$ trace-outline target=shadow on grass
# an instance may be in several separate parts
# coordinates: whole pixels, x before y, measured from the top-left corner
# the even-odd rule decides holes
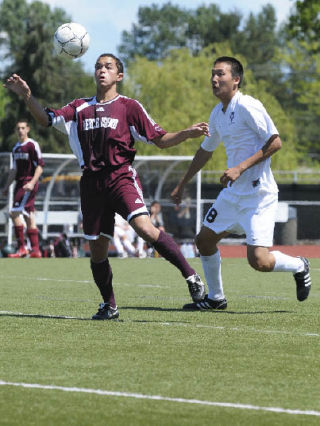
[[[58,315],[38,314],[32,314],[8,312],[0,312],[0,317],[32,318],[45,319],[54,319],[71,320],[88,321],[92,321],[91,317],[78,317]],[[208,311],[215,314],[240,315],[249,315],[272,314],[290,314],[295,312],[293,311],[282,310],[266,311],[240,311],[218,310]],[[186,310],[175,308],[147,307],[126,306],[122,306],[119,310],[135,310],[142,311],[165,312],[180,312],[187,313],[198,312],[202,313],[204,311],[190,310]],[[145,323],[162,323],[164,320],[129,320],[130,322]],[[115,319],[111,322],[125,322],[128,320]],[[170,324],[175,322],[179,323],[184,322],[180,320],[176,321],[170,319]]]
[[[219,310],[214,309],[206,311],[202,311],[190,309],[191,310],[185,310],[181,308],[165,308],[157,307],[139,306],[141,307],[133,306],[119,306],[119,310],[136,310],[147,311],[170,312],[182,312],[186,313],[197,312],[209,312],[217,314],[224,314],[243,315],[248,314],[246,315],[265,314],[271,314],[286,313],[288,314],[295,313],[295,311],[282,310],[260,311],[241,311]]]

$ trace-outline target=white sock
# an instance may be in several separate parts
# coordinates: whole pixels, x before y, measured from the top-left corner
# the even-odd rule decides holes
[[[223,285],[221,273],[221,259],[219,249],[216,253],[210,256],[200,256],[204,273],[208,287],[208,295],[209,299],[214,300],[221,300],[225,298],[223,289]]]
[[[276,272],[291,272],[295,273],[300,272],[304,270],[304,263],[301,258],[297,257],[293,257],[285,254],[279,251],[272,251],[270,252],[275,258],[275,265],[273,271]]]

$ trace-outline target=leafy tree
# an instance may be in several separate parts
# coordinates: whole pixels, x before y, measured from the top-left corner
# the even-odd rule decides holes
[[[319,124],[320,112],[320,103],[319,99],[320,83],[319,79],[320,67],[320,61],[319,54],[315,53],[320,50],[320,42],[315,42],[311,43],[303,41],[288,43],[286,50],[283,50],[279,56],[283,68],[288,72],[284,83],[286,87],[286,91],[289,95],[284,103],[284,106],[292,117],[296,124],[297,138],[298,142],[297,146],[300,152],[305,154],[308,153],[311,158],[319,160],[320,156]]]
[[[317,42],[320,36],[320,4],[319,0],[297,0],[295,6],[295,11],[291,15],[287,27],[289,38],[293,39],[297,39],[298,41]]]
[[[175,131],[188,126],[195,122],[208,121],[211,110],[218,101],[212,94],[210,82],[211,70],[213,61],[212,52],[212,47],[208,46],[195,57],[191,55],[188,49],[173,50],[161,63],[143,58],[137,58],[134,62],[130,63],[127,70],[128,76],[125,80],[123,86],[124,94],[139,99],[157,122],[165,129],[169,131]],[[268,111],[273,118],[284,143],[284,149],[275,155],[272,161],[274,169],[284,169],[289,170],[295,168],[297,164],[297,157],[295,143],[295,131],[292,119],[281,107],[273,95],[268,92],[266,83],[262,81],[257,82],[254,77],[252,71],[248,70],[245,74],[245,83],[244,92],[260,99],[265,105]],[[202,140],[198,140],[190,140],[178,146],[169,149],[161,153],[167,155],[194,155]],[[224,147],[220,146],[207,167],[210,169],[223,170],[226,166]],[[226,43],[215,45],[216,55],[233,55],[230,46]],[[142,144],[137,146],[139,155],[155,155],[154,147]],[[239,57],[246,69],[246,62],[245,57]]]
[[[6,107],[9,102],[9,98],[7,93],[5,89],[1,86],[0,87],[0,120],[4,119],[5,117],[6,111]]]
[[[20,74],[28,83],[33,93],[43,105],[60,106],[78,96],[82,96],[87,93],[91,95],[93,88],[93,81],[82,69],[81,63],[72,61],[67,58],[58,57],[53,54],[53,35],[56,28],[63,23],[71,20],[62,9],[51,10],[49,6],[39,1],[28,3],[24,0],[3,0],[0,6],[0,27],[6,34],[6,41],[2,40],[2,45],[6,42],[7,53],[6,58],[10,63],[3,72],[3,80],[13,72]],[[15,139],[13,131],[16,122],[19,117],[30,117],[23,101],[9,91],[10,102],[7,108],[7,118],[1,121],[1,133],[2,139],[1,150],[10,150]],[[57,132],[53,132],[43,128],[32,122],[33,137],[39,141],[43,150],[51,152],[70,152],[65,137]]]
[[[138,24],[133,24],[131,31],[124,31],[122,34],[122,42],[119,47],[119,51],[123,56],[127,63],[136,56],[143,56],[150,60],[164,59],[172,49],[183,47],[188,47],[194,53],[199,52],[202,48],[214,43],[238,37],[241,16],[238,12],[225,14],[220,11],[219,7],[213,4],[208,6],[202,6],[194,10],[188,10],[178,6],[174,6],[169,2],[161,6],[153,4],[149,7],[140,7],[138,11]]]

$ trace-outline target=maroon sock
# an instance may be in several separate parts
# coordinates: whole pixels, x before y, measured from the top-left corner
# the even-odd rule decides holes
[[[24,235],[24,227],[23,225],[19,225],[14,227],[15,231],[15,234],[18,245],[18,249],[25,246]]]
[[[94,280],[99,289],[103,299],[105,303],[109,303],[111,307],[116,307],[116,304],[113,290],[112,281],[113,276],[111,267],[107,258],[106,260],[100,263],[95,263],[91,261],[91,268]]]
[[[184,257],[181,252],[178,246],[173,239],[173,238],[166,233],[162,231],[160,231],[159,237],[157,241],[153,244],[155,249],[157,250],[159,254],[175,266],[180,270],[184,278],[187,278],[195,273],[194,269],[189,265]]]
[[[35,228],[27,230],[27,235],[30,241],[31,247],[33,251],[39,251],[39,244],[38,233],[38,229]]]

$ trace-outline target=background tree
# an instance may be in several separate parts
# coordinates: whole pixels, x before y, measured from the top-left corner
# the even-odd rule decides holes
[[[295,9],[289,18],[289,22],[287,26],[288,34],[289,38],[299,40],[297,41],[317,42],[320,37],[320,4],[319,0],[298,0],[295,5]],[[319,45],[317,47],[319,50]]]
[[[48,5],[37,1],[28,4],[25,0],[3,0],[0,6],[0,26],[2,31],[6,33],[6,38],[1,40],[6,49],[6,58],[9,63],[5,68],[2,77],[3,81],[13,72],[20,74],[29,84],[34,95],[43,105],[60,106],[76,97],[86,93],[91,94],[94,89],[93,79],[84,72],[80,63],[72,61],[67,58],[58,57],[53,54],[53,45],[52,40],[55,29],[64,22],[71,21],[62,9],[51,10]],[[10,101],[6,108],[6,119],[1,121],[1,151],[10,151],[16,138],[13,132],[18,117],[30,117],[23,101],[7,90]],[[56,152],[70,152],[66,139],[63,135],[41,127],[32,120],[32,136],[40,142],[43,151]]]
[[[136,56],[143,56],[150,60],[164,59],[172,49],[183,47],[188,47],[194,54],[198,52],[203,48],[213,43],[236,38],[239,31],[241,16],[238,12],[224,14],[220,10],[218,6],[214,4],[190,10],[173,5],[169,2],[161,6],[153,4],[149,7],[140,7],[138,11],[138,24],[132,24],[132,30],[122,32],[122,41],[118,49],[124,60],[128,62]]]

